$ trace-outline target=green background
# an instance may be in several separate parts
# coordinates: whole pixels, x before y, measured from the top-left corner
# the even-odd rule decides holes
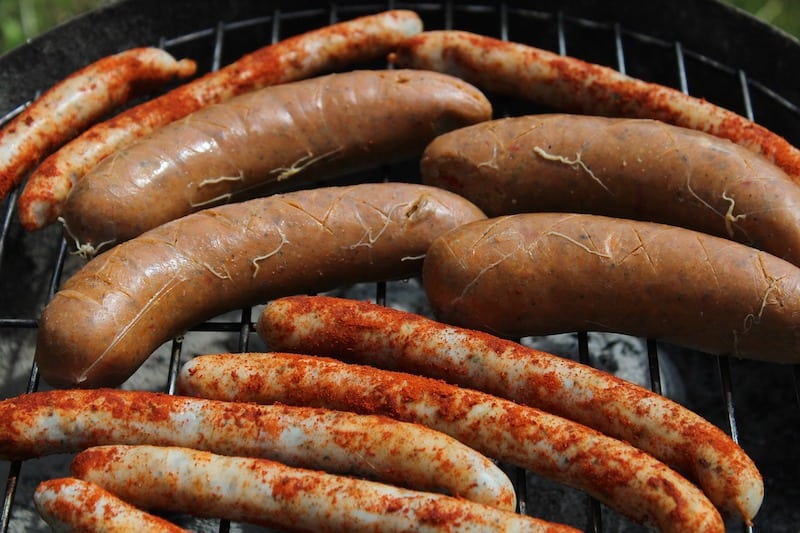
[[[0,33],[1,31],[0,54],[57,24],[61,23],[82,12],[110,2],[110,0],[0,0]],[[800,0],[725,0],[726,2],[746,10],[796,36],[800,36]]]

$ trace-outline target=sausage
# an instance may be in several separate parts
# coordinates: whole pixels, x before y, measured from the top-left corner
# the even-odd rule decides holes
[[[65,143],[115,108],[125,103],[135,96],[161,86],[175,78],[183,78],[193,75],[196,70],[196,62],[188,59],[177,60],[165,51],[156,48],[142,47],[128,50],[101,59],[75,72],[49,89],[40,97],[35,100],[0,131],[0,201],[19,184],[27,172],[52,151]]]
[[[434,242],[428,252],[423,269],[425,291],[436,317],[447,323],[487,331],[505,337],[552,334],[570,331],[607,331],[657,339],[703,352],[790,364],[800,362],[800,269],[793,264],[741,244],[675,226],[592,215],[551,213],[528,213],[490,219],[484,224],[466,226],[453,231]]]
[[[458,195],[433,187],[395,182],[321,188],[294,192],[204,210],[155,228],[100,255],[85,265],[63,285],[41,314],[35,356],[42,377],[53,387],[84,387],[115,386],[125,381],[158,346],[196,324],[222,313],[280,296],[322,291],[357,282],[407,278],[419,274],[424,253],[437,236],[464,223],[484,217],[480,210]]]
[[[467,127],[439,136],[426,149],[421,162],[422,183],[447,188],[468,198],[491,217],[527,212],[563,212],[586,213],[659,222],[679,226],[743,242],[800,265],[800,190],[790,177],[767,160],[734,143],[704,133],[647,119],[626,119],[556,114],[506,118]]]
[[[575,529],[445,495],[399,488],[375,482],[291,467],[265,459],[224,456],[186,448],[118,445],[91,448],[77,455],[72,464],[72,475],[96,483],[143,508],[156,508],[211,518],[223,518],[235,521],[302,531],[476,531],[510,531],[577,532]]]
[[[65,477],[44,481],[39,484],[34,492],[33,499],[36,508],[47,524],[56,532],[95,533],[128,533],[135,531],[146,533],[187,533],[187,531],[159,517],[138,509],[93,483],[70,477]]]
[[[629,443],[651,454],[697,483],[713,503],[726,514],[741,517],[749,524],[761,505],[764,489],[761,475],[753,462],[735,442],[718,428],[695,413],[664,397],[599,370],[476,330],[469,330],[449,325],[414,314],[369,303],[339,298],[298,296],[277,299],[265,306],[256,329],[271,349],[339,358],[424,375],[489,393],[575,421]]]
[[[182,394],[229,401],[306,405],[380,415],[424,425],[445,433],[486,455],[584,491],[633,520],[656,528],[660,531],[725,531],[722,519],[713,505],[697,487],[651,456],[627,444],[565,419],[481,392],[414,375],[349,364],[326,358],[283,353],[201,355],[185,363],[179,373],[177,385]]]
[[[165,94],[136,106],[92,127],[45,160],[30,177],[20,202],[20,214],[30,220],[29,229],[39,229],[55,221],[60,215],[63,204],[74,184],[103,159],[134,140],[207,105],[223,101],[237,95],[268,86],[314,76],[320,73],[384,56],[402,40],[421,31],[423,23],[415,12],[404,10],[392,10],[356,18],[293,36],[245,55],[227,66],[174,89]]]
[[[72,237],[83,243],[122,242],[156,226],[189,213],[240,197],[242,192],[265,194],[277,192],[288,184],[296,186],[418,157],[428,143],[441,133],[491,118],[492,109],[487,97],[462,80],[434,72],[401,70],[345,72],[266,88],[203,109],[161,129],[109,157],[82,178],[73,189],[63,211],[64,224]]]
[[[400,67],[430,69],[456,75],[489,92],[523,98],[565,112],[636,118],[649,118],[680,126],[696,129],[730,140],[766,157],[793,179],[800,182],[800,151],[781,136],[733,112],[675,89],[630,77],[611,68],[560,55],[530,46],[462,31],[444,30],[424,32],[409,38],[400,45],[394,57],[395,63]]]
[[[161,393],[102,389],[98,390],[59,390],[26,394],[0,402],[3,429],[0,455],[4,460],[26,459],[57,453],[73,453],[93,446],[112,444],[145,444],[194,448],[221,454],[266,458],[301,467],[372,478],[424,490],[439,490],[500,508],[513,510],[516,502],[513,486],[505,474],[487,458],[451,437],[423,426],[381,417],[307,407],[267,406],[172,396]]]

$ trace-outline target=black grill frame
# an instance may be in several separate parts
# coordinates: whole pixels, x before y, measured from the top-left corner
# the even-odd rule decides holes
[[[392,8],[414,8],[425,20],[426,29],[451,28],[473,30],[605,64],[628,74],[663,83],[727,107],[769,127],[800,146],[800,94],[784,73],[797,71],[800,61],[800,42],[714,0],[671,2],[616,1],[609,4],[588,1],[472,2],[377,3],[267,2],[146,2],[126,1],[85,15],[0,58],[0,124],[6,122],[55,81],[96,58],[131,46],[158,45],[177,55],[194,57],[213,70],[246,52],[312,25],[318,25]],[[780,385],[773,416],[797,433],[800,410],[800,367],[765,364],[690,353],[664,346],[651,339],[647,343],[652,389],[661,392],[660,358],[669,357],[685,362],[717,383],[717,405],[701,404],[692,407],[728,432],[759,460],[775,435],[752,434],[754,424],[740,413],[749,411],[748,402],[765,401],[743,376],[755,374]],[[63,280],[80,265],[56,227],[31,235],[23,233],[15,219],[16,192],[0,204],[0,338],[36,330],[39,310],[51,298]],[[731,530],[789,531],[798,521],[798,516],[771,504],[778,491],[800,496],[799,472],[789,473],[789,487],[766,474],[767,497],[753,529],[731,522]],[[227,333],[238,351],[250,350],[256,309],[246,308],[236,318],[224,317],[198,325],[186,334],[205,332]],[[546,516],[593,531],[636,530],[623,520],[609,519],[611,512],[588,498],[586,508],[568,516]],[[6,488],[0,518],[0,531],[15,531],[14,510],[20,503],[19,481],[38,474],[16,461],[7,465]],[[5,395],[47,388],[39,380],[31,348],[17,356],[31,370],[25,379],[3,376]],[[162,390],[174,393],[178,367],[187,356],[182,337],[171,342],[168,360],[162,362],[165,378]],[[531,500],[538,498],[524,472],[510,471],[520,493],[521,512],[538,512]],[[32,281],[35,273],[39,288],[22,312],[12,304],[10,287]],[[497,116],[549,110],[491,95]],[[11,279],[15,254],[22,254],[36,249],[30,279]],[[374,300],[391,305],[393,286],[382,283],[374,286]],[[589,363],[588,333],[580,332],[577,359]],[[800,451],[782,458],[779,463],[790,469],[800,463]],[[398,179],[397,168],[380,170],[385,179]],[[746,34],[753,44],[741,44],[734,37]],[[240,40],[235,36],[248,32],[253,35]],[[231,526],[222,522],[220,531]]]

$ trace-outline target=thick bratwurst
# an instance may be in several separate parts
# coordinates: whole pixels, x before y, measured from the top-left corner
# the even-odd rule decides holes
[[[442,133],[491,118],[492,106],[481,92],[457,78],[433,72],[401,70],[347,72],[269,87],[205,108],[161,129],[107,158],[75,185],[64,207],[63,220],[67,233],[83,245],[98,245],[103,242],[121,242],[168,221],[248,193],[271,194],[285,188],[397,162],[421,154],[427,144]]]
[[[407,278],[420,273],[423,255],[436,237],[467,222],[485,217],[480,210],[463,198],[438,188],[402,183],[381,183],[305,190],[208,209],[162,225],[95,257],[62,286],[41,316],[35,357],[43,378],[53,386],[114,386],[124,382],[159,345],[205,319],[275,297],[321,291],[356,282]]]
[[[542,213],[528,213],[490,219],[482,223],[465,225],[436,240],[426,256],[423,272],[425,289],[436,317],[445,322],[513,338],[576,331],[607,331],[658,339],[709,353],[785,363],[800,363],[800,269],[784,260],[732,241],[673,226],[592,215]]]
[[[647,119],[621,119],[575,115],[551,114],[504,118],[467,127],[439,136],[426,148],[421,164],[423,182],[457,192],[477,204],[490,217],[527,212],[557,212],[586,213],[659,222],[688,228],[747,243],[800,266],[800,188],[778,166],[734,143],[708,134]]]

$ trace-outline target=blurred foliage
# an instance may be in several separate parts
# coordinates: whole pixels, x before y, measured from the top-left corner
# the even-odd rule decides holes
[[[25,40],[88,10],[113,2],[113,0],[0,0],[0,54],[20,44]],[[727,3],[741,8],[795,36],[800,37],[800,0],[722,0]]]

